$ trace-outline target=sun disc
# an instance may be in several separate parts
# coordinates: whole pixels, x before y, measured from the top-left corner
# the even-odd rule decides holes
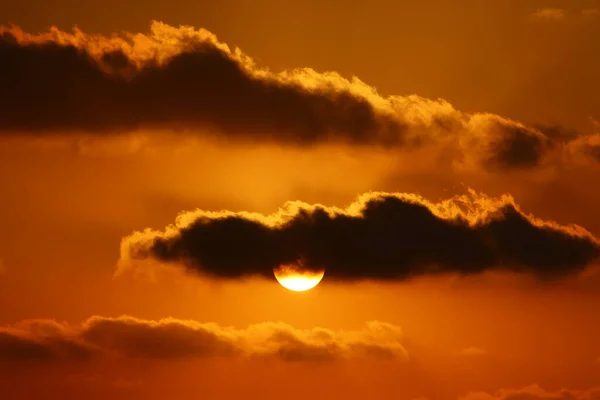
[[[324,276],[325,271],[314,271],[303,269],[299,266],[293,265],[283,265],[274,269],[274,275],[278,282],[285,288],[294,291],[300,292],[309,290],[318,285]]]

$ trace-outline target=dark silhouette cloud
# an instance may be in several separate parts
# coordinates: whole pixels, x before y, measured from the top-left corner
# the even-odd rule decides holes
[[[408,356],[400,341],[402,336],[398,327],[380,322],[369,322],[364,330],[356,331],[333,331],[321,328],[302,330],[283,323],[264,323],[251,326],[245,329],[236,329],[215,324],[169,318],[156,321],[143,320],[131,317],[108,318],[96,316],[89,319],[81,326],[73,327],[46,320],[28,321],[15,327],[0,327],[0,362],[26,361],[81,360],[103,356],[167,360],[216,357],[253,357],[280,360],[290,362],[320,362],[354,358],[365,358],[406,361]]]
[[[65,358],[77,360],[83,360],[88,358],[93,354],[93,349],[68,333],[62,326],[52,321],[37,321],[26,321],[15,327],[7,328],[0,327],[0,361],[45,361],[57,358]]]
[[[239,351],[230,337],[221,335],[218,329],[212,329],[200,326],[197,327],[175,320],[157,324],[131,318],[110,319],[102,318],[94,318],[88,322],[81,335],[84,340],[102,348],[117,352],[123,356],[164,359],[190,357],[230,356],[234,355]]]
[[[540,134],[535,134],[533,131],[523,127],[513,127],[501,126],[503,133],[499,135],[499,139],[491,144],[493,148],[487,161],[487,166],[493,168],[495,167],[505,169],[516,167],[533,167],[539,164],[546,151],[549,140]]]
[[[107,131],[143,128],[172,128],[213,130],[234,138],[275,141],[303,145],[338,139],[352,143],[395,144],[401,141],[404,124],[390,114],[377,109],[364,97],[332,84],[310,89],[298,80],[287,80],[261,72],[227,49],[208,34],[179,38],[181,47],[161,61],[157,56],[140,60],[126,54],[123,49],[108,49],[97,54],[89,47],[54,39],[40,39],[30,42],[18,40],[16,32],[6,31],[0,37],[0,57],[3,61],[0,67],[0,129],[6,131]]]
[[[15,27],[0,29],[0,134],[56,135],[113,134],[138,130],[167,130],[238,141],[267,142],[293,146],[303,146],[330,143],[409,149],[425,146],[454,148],[458,158],[475,158],[476,165],[491,169],[533,168],[547,157],[554,139],[542,129],[526,126],[493,114],[460,112],[442,99],[432,100],[413,95],[384,97],[373,88],[355,78],[348,80],[333,72],[319,73],[307,68],[275,73],[257,65],[238,49],[231,49],[209,32],[188,27],[175,28],[155,21],[149,34],[122,34],[109,37],[89,35],[77,30],[72,34],[55,29],[40,35],[27,34]]]
[[[268,216],[245,213],[212,212],[196,211],[181,216],[177,224],[162,232],[145,231],[133,234],[122,241],[121,265],[126,267],[137,260],[151,258],[166,262],[180,263],[193,271],[219,278],[232,279],[253,275],[273,277],[273,267],[300,262],[306,269],[325,270],[327,279],[348,281],[367,280],[401,280],[417,276],[441,273],[474,274],[493,269],[498,269],[531,274],[544,279],[558,278],[580,272],[600,255],[599,241],[583,229],[575,226],[568,227],[538,220],[523,213],[508,196],[495,200],[474,193],[437,204],[433,204],[415,195],[386,193],[365,194],[345,210],[297,202],[288,204],[275,214]]]
[[[47,359],[52,357],[52,353],[49,348],[45,347],[44,345],[12,333],[0,331],[0,359]]]

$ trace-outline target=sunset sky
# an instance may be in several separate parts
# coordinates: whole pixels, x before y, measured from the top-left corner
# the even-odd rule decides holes
[[[0,399],[221,399],[600,400],[600,145],[600,0],[427,0],[417,1],[147,0],[3,0],[0,9]],[[291,267],[324,277],[315,288],[302,292],[287,290],[274,279],[273,268]]]

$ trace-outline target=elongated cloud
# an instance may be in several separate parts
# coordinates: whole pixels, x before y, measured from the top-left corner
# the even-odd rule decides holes
[[[342,80],[337,76],[323,76],[306,71],[291,72],[279,75],[257,68],[250,59],[239,51],[232,51],[209,32],[185,27],[179,29],[155,22],[150,36],[125,34],[121,39],[86,35],[80,32],[71,35],[57,30],[45,35],[31,36],[14,29],[4,30],[0,40],[0,55],[3,61],[0,71],[2,89],[0,103],[5,111],[0,120],[0,129],[25,131],[78,130],[106,131],[152,127],[217,130],[229,137],[245,137],[255,140],[273,140],[298,144],[322,141],[334,135],[351,142],[395,143],[401,140],[404,124],[389,111],[350,90],[351,83]]]
[[[369,358],[406,361],[408,356],[402,344],[402,334],[398,327],[380,322],[370,322],[362,331],[333,331],[321,328],[302,330],[283,323],[264,323],[251,326],[245,329],[237,329],[216,324],[169,318],[156,321],[143,320],[131,317],[108,318],[95,316],[89,319],[80,326],[71,326],[48,320],[37,320],[25,321],[10,327],[0,327],[0,361],[55,360],[82,360],[102,356],[170,360],[215,357],[255,357],[293,362],[298,361],[310,361],[319,362],[359,358]]]
[[[0,29],[0,132],[36,134],[57,133],[111,133],[143,129],[174,129],[239,141],[257,141],[299,146],[327,143],[336,143],[404,149],[427,145],[451,149],[458,162],[472,161],[489,169],[531,167],[542,163],[552,149],[553,140],[541,130],[492,114],[459,112],[443,99],[431,100],[414,95],[383,97],[373,88],[355,78],[348,80],[333,72],[319,73],[307,68],[275,73],[256,65],[253,60],[238,49],[231,49],[206,30],[183,27],[176,28],[154,21],[149,34],[124,33],[108,37],[89,35],[77,30],[72,34],[55,29],[40,35],[27,34],[15,27]]]
[[[531,14],[531,19],[538,21],[551,21],[556,22],[561,21],[565,18],[566,14],[565,10],[560,8],[542,8]]]
[[[532,385],[518,389],[503,389],[493,394],[485,392],[472,392],[459,398],[458,400],[595,400],[600,399],[600,388],[594,388],[586,390],[579,390],[565,389],[553,391],[546,390],[538,385]]]
[[[193,271],[219,278],[232,279],[253,275],[272,277],[272,269],[280,265],[298,263],[309,269],[325,269],[327,278],[337,280],[400,280],[418,276],[441,273],[474,274],[493,269],[530,273],[543,278],[556,278],[580,272],[600,255],[599,240],[578,226],[562,226],[523,214],[510,196],[494,199],[472,193],[435,204],[415,195],[391,193],[370,193],[363,195],[345,209],[291,201],[273,215],[247,213],[196,211],[180,215],[176,224],[161,232],[149,230],[136,233],[122,240],[120,265],[125,268],[138,260],[150,258],[182,265]]]

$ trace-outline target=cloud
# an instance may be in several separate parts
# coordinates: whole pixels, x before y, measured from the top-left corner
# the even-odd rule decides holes
[[[460,350],[459,353],[460,355],[471,356],[480,356],[488,354],[488,352],[484,349],[478,347],[472,346]]]
[[[68,327],[53,321],[39,320],[26,320],[14,326],[0,328],[0,360],[17,360],[21,361],[30,360],[49,360],[57,357],[82,360],[90,357],[93,353],[93,349],[81,341],[69,331]]]
[[[109,387],[125,389],[129,389],[138,388],[143,386],[143,381],[139,379],[115,378],[109,377],[96,373],[78,373],[70,375],[65,379],[65,383],[70,386],[84,386],[96,388],[104,388]]]
[[[231,49],[206,30],[183,26],[178,28],[154,21],[148,34],[123,33],[110,36],[89,35],[77,30],[70,34],[54,28],[45,34],[34,35],[26,33],[16,27],[0,28],[0,107],[5,111],[0,117],[0,133],[33,135],[94,133],[103,137],[110,133],[165,129],[241,142],[267,142],[290,146],[306,146],[324,143],[336,143],[407,150],[429,146],[453,155],[452,162],[461,165],[475,165],[493,169],[531,168],[545,161],[553,148],[551,139],[538,129],[493,114],[460,112],[443,99],[432,100],[416,96],[382,96],[372,87],[355,78],[348,80],[333,72],[319,73],[307,67],[275,73],[258,65],[239,49]]]
[[[363,331],[334,331],[321,328],[302,330],[280,322],[272,322],[253,325],[245,329],[224,327],[217,324],[167,318],[156,321],[144,320],[126,316],[111,318],[95,316],[90,318],[80,326],[71,326],[48,320],[25,321],[10,327],[0,327],[0,361],[55,360],[83,360],[95,356],[111,356],[133,358],[171,360],[216,357],[244,357],[274,359],[291,362],[320,362],[347,359],[378,359],[407,361],[408,354],[402,344],[401,330],[396,326],[377,321],[369,322]]]
[[[588,232],[577,226],[562,226],[549,221],[543,221],[522,212],[509,195],[493,199],[472,191],[439,203],[432,203],[417,195],[379,192],[364,194],[344,209],[291,201],[271,215],[243,212],[214,212],[198,210],[180,215],[175,224],[162,231],[147,230],[134,233],[122,240],[118,273],[135,265],[141,260],[151,259],[179,264],[194,272],[222,279],[235,279],[252,275],[272,278],[274,266],[301,263],[306,269],[326,270],[326,279],[347,281],[370,280],[401,280],[417,276],[442,273],[473,274],[495,269],[527,273],[544,278],[556,278],[579,272],[599,257],[599,241]]]
[[[543,8],[537,10],[529,16],[533,21],[550,22],[557,22],[564,21],[567,17],[567,11],[563,9],[559,8]],[[600,16],[600,9],[597,8],[581,9],[576,16],[584,18],[592,18]]]
[[[543,8],[535,11],[531,16],[532,19],[538,21],[545,21],[556,22],[564,20],[566,16],[565,10],[560,8]]]
[[[16,28],[5,29],[0,37],[0,54],[2,58],[0,103],[6,111],[0,120],[0,130],[36,132],[58,130],[93,131],[129,130],[139,128],[171,128],[219,130],[231,138],[247,138],[253,140],[274,140],[286,143],[309,144],[338,136],[350,142],[395,143],[401,141],[404,124],[382,106],[378,107],[356,91],[370,89],[358,83],[354,85],[334,74],[317,74],[310,70],[289,71],[283,74],[275,74],[255,66],[252,60],[238,50],[231,50],[208,31],[187,27],[175,28],[155,22],[150,35],[125,34],[122,38],[93,36],[77,31],[72,35],[55,29],[44,35],[29,35]]]
[[[600,17],[600,8],[593,8],[591,9],[586,9],[582,10],[582,16],[588,18]]]
[[[464,396],[459,397],[459,400],[596,400],[600,399],[600,388],[585,390],[576,390],[564,389],[551,392],[544,389],[537,385],[532,385],[519,389],[503,389],[493,394],[485,392],[472,392]]]

